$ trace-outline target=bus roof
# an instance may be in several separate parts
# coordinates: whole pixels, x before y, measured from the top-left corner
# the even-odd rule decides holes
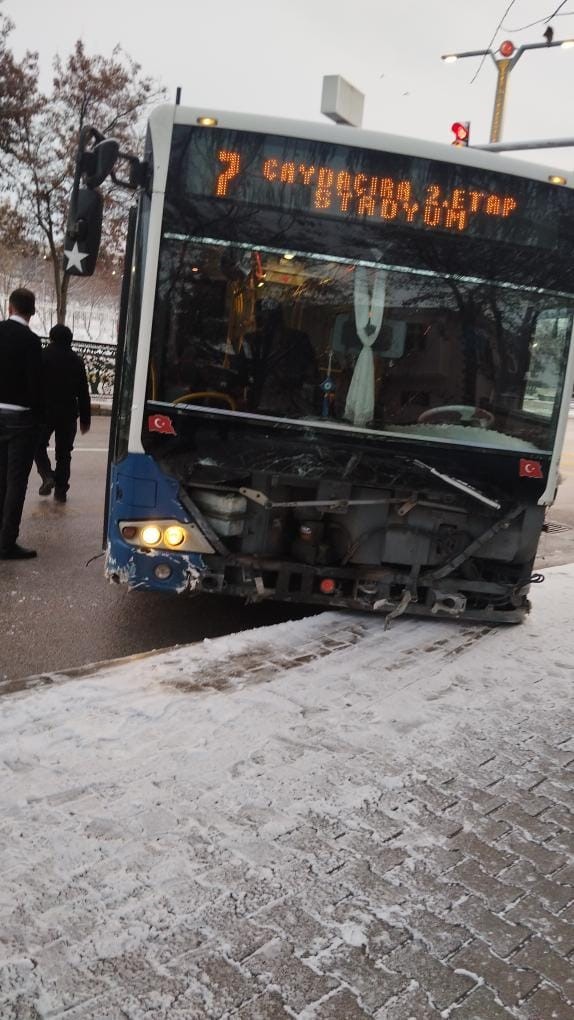
[[[574,187],[574,173],[568,176],[564,169],[527,162],[492,152],[409,137],[382,133],[348,126],[317,122],[310,122],[210,109],[171,105],[160,105],[150,113],[150,126],[164,132],[170,123],[195,125],[200,118],[214,118],[218,127],[303,138],[360,148],[385,151],[478,168],[489,171],[508,174],[548,183],[553,175],[566,180],[566,187]]]

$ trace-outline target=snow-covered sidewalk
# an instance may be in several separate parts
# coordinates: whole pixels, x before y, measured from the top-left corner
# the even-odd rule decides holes
[[[193,1020],[201,1018],[336,1020],[450,1017],[455,1020],[574,1018],[572,815],[574,628],[574,565],[552,569],[534,592],[534,611],[524,626],[494,630],[448,622],[399,619],[386,633],[379,618],[331,613],[178,649],[0,698],[0,1016],[2,1020],[44,1018],[75,1020]]]

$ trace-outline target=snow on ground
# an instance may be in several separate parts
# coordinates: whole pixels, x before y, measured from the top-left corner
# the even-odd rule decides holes
[[[395,895],[404,858],[412,872],[446,851],[454,814],[418,801],[416,791],[462,775],[468,792],[477,770],[502,752],[508,768],[521,768],[533,740],[567,748],[574,662],[574,567],[548,570],[546,584],[535,587],[533,612],[523,626],[493,629],[448,621],[397,620],[387,632],[373,616],[332,613],[214,640],[96,670],[80,679],[52,678],[54,683],[0,698],[0,1016],[4,1018],[112,1018],[279,1017],[407,1017],[392,1006],[405,996],[423,996],[426,1007],[411,1016],[472,1016],[462,1011],[468,995],[486,995],[485,977],[450,967],[449,979],[460,982],[447,1000],[399,963],[386,967],[387,991],[374,994],[371,980],[360,981],[374,921],[386,930],[385,952],[397,953],[395,934],[404,931],[414,949],[430,953],[432,940],[420,934],[420,903]],[[443,919],[467,893],[457,884],[458,900],[445,904],[433,894],[430,905]],[[341,964],[341,952],[355,954],[357,978]],[[518,999],[497,1016],[525,1016]],[[382,893],[382,858],[390,853],[389,868]],[[357,909],[340,912],[349,896]],[[296,963],[304,977],[289,977]],[[523,756],[511,757],[520,742]],[[503,1010],[498,991],[492,1001]]]

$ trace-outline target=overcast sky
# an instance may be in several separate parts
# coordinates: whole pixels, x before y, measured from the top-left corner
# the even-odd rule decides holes
[[[465,59],[449,65],[440,60],[441,53],[487,48],[511,0],[282,0],[162,0],[153,4],[146,0],[48,0],[5,0],[2,9],[17,24],[11,42],[18,57],[28,48],[39,51],[44,85],[48,83],[54,53],[67,54],[77,38],[82,37],[89,52],[109,55],[117,42],[166,86],[170,100],[181,85],[184,104],[319,121],[322,76],[340,73],[366,95],[363,127],[450,142],[450,124],[455,120],[471,120],[471,141],[488,141],[497,70],[489,57],[472,85],[480,59]],[[569,110],[574,81],[574,49],[555,48],[524,53],[511,73],[503,136],[506,140],[574,136],[574,121]],[[517,31],[532,22],[552,15],[560,0],[514,0],[491,46],[496,49],[505,38],[519,44],[543,41],[544,23]],[[556,38],[574,37],[574,0],[569,0],[552,22]],[[530,160],[573,167],[574,149],[527,155]]]

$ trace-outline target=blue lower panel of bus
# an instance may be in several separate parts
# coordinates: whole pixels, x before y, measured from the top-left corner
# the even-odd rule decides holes
[[[191,591],[197,587],[200,574],[206,569],[201,554],[190,552],[172,552],[166,549],[139,549],[122,538],[120,523],[168,520],[183,523],[189,522],[189,518],[177,497],[179,484],[161,472],[152,458],[141,454],[129,454],[126,458],[111,468],[110,497],[107,536],[106,575],[113,580],[127,582],[132,589],[180,592]]]

